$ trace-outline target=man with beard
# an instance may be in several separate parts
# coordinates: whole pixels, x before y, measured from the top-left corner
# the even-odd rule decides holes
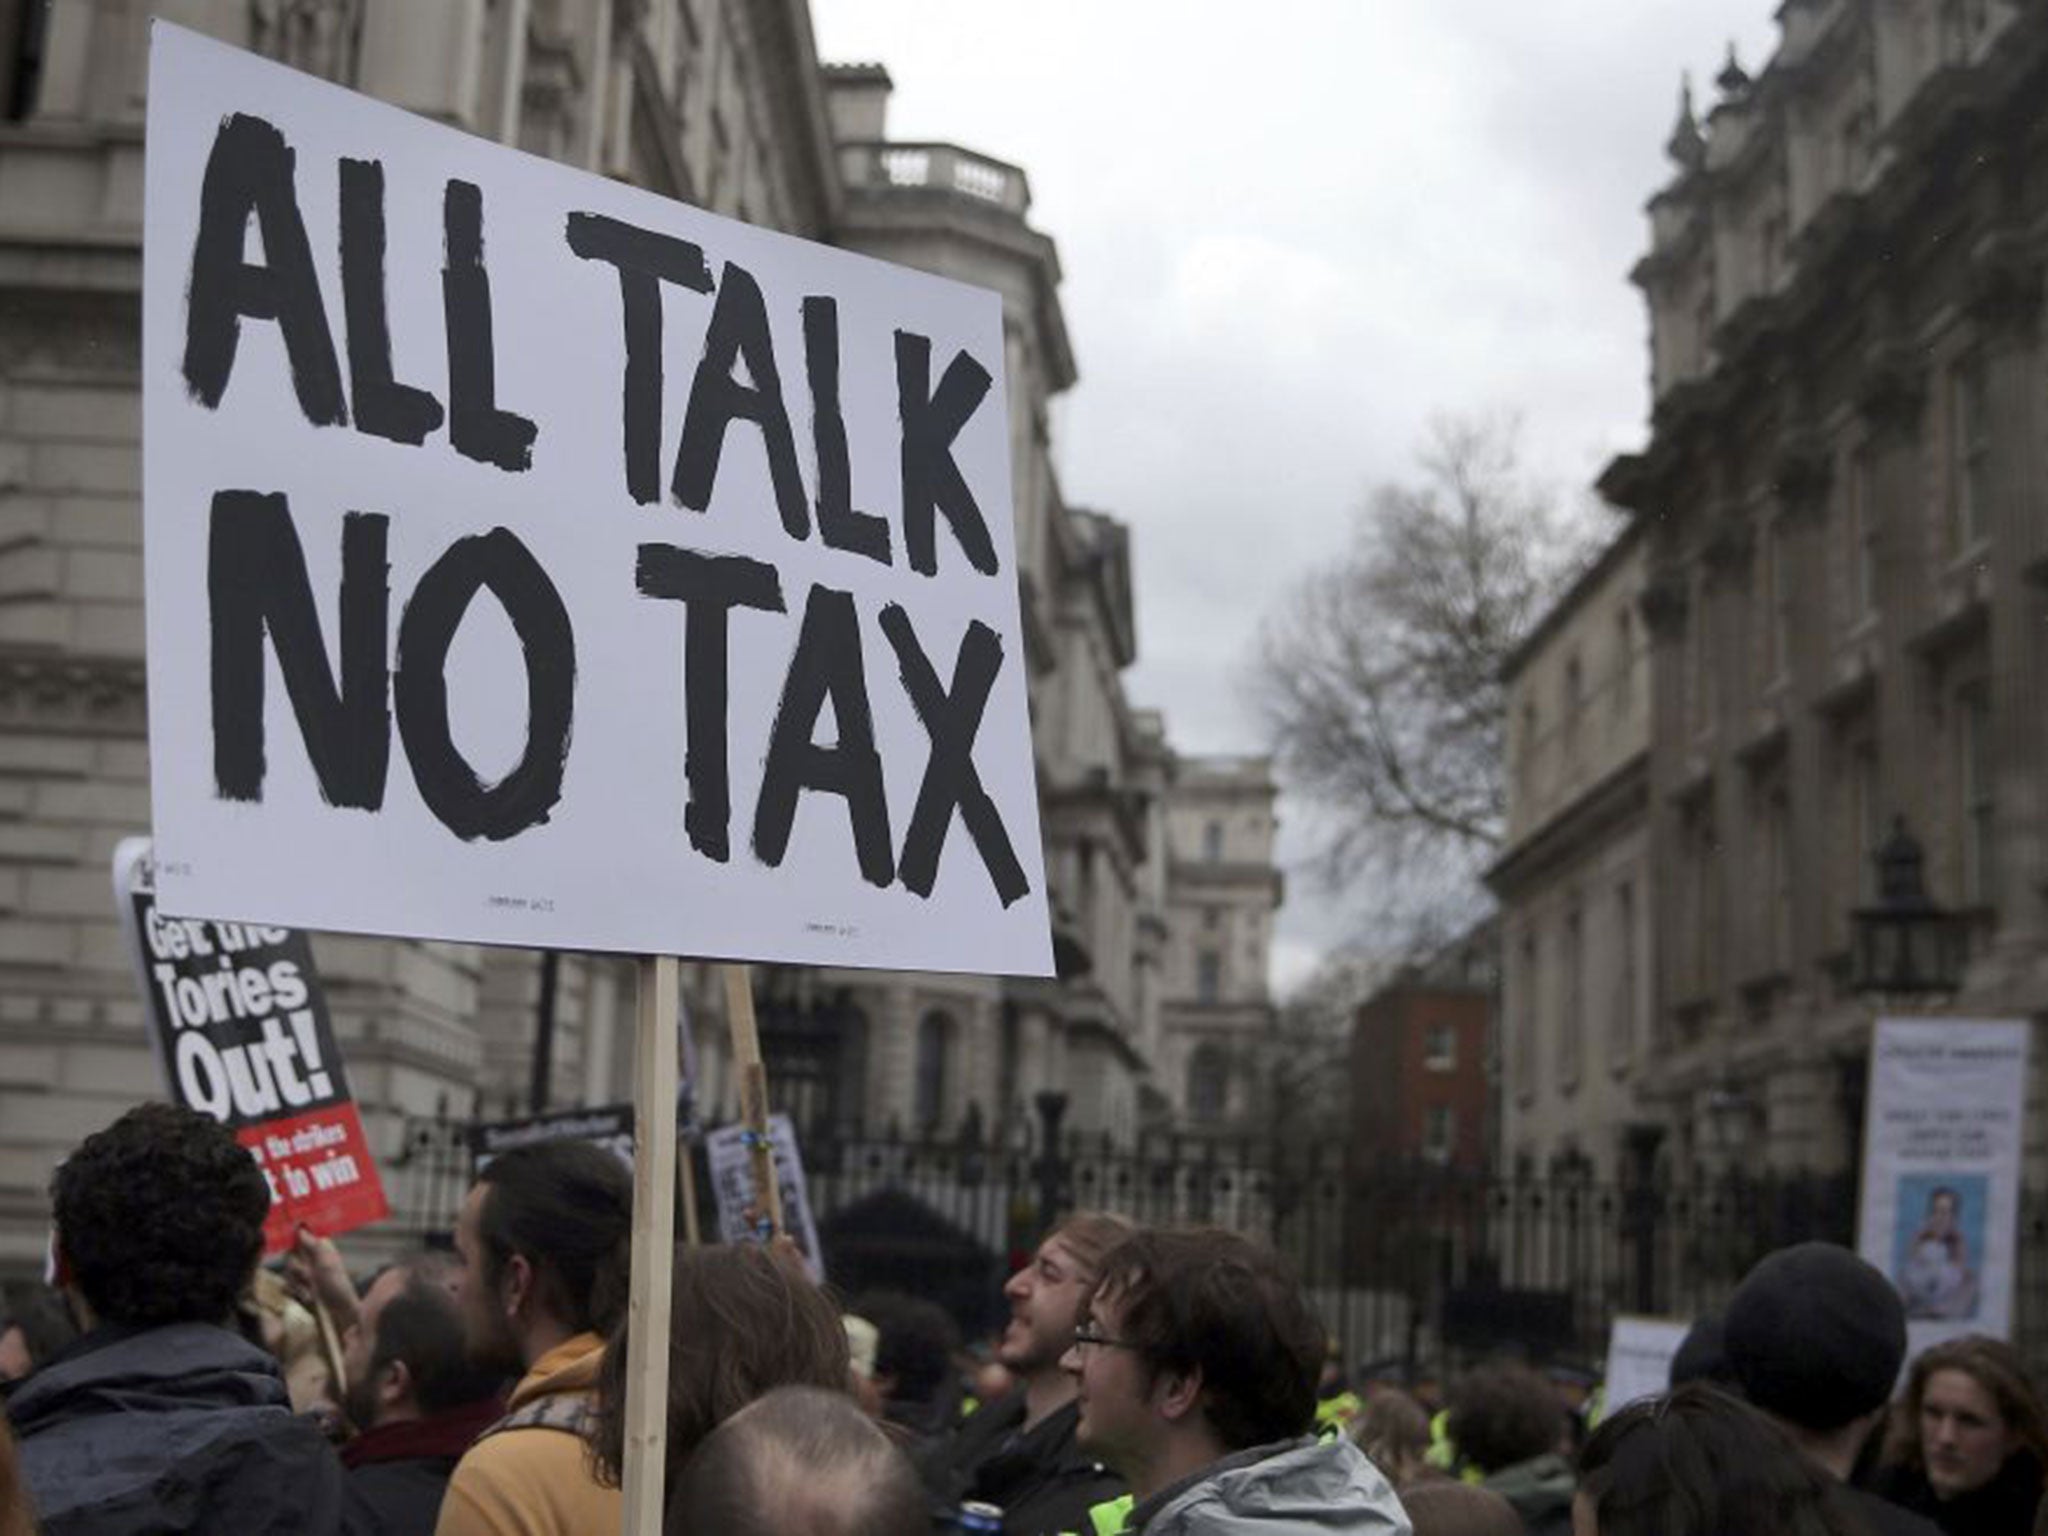
[[[623,1516],[621,1492],[596,1481],[586,1442],[606,1336],[621,1319],[628,1296],[632,1180],[618,1158],[586,1142],[556,1141],[514,1149],[492,1160],[466,1198],[454,1234],[460,1266],[456,1297],[471,1365],[523,1374],[511,1393],[509,1410],[466,1452],[450,1480],[436,1529],[439,1536],[557,1536],[619,1529]]]
[[[432,1536],[451,1474],[478,1435],[505,1412],[497,1373],[467,1364],[461,1318],[455,1299],[456,1269],[451,1257],[421,1252],[394,1263],[373,1279],[344,1335],[343,1362],[347,1382],[343,1407],[359,1434],[340,1450],[345,1469],[343,1523],[345,1536]]]
[[[1003,1288],[1012,1313],[995,1355],[1020,1383],[1009,1395],[983,1406],[923,1457],[920,1472],[942,1508],[972,1500],[1001,1507],[1005,1536],[1039,1536],[1089,1528],[1089,1509],[1124,1493],[1123,1479],[1075,1447],[1075,1382],[1060,1366],[1107,1253],[1134,1230],[1122,1217],[1084,1212],[1068,1219],[1044,1239],[1029,1262]]]

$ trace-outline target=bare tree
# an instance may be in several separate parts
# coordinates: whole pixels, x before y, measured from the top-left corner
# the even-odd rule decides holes
[[[1512,420],[1456,418],[1436,421],[1418,455],[1418,480],[1378,486],[1361,512],[1346,556],[1304,577],[1265,624],[1254,684],[1285,781],[1321,811],[1328,823],[1320,872],[1337,889],[1374,881],[1374,922],[1395,924],[1403,949],[1440,939],[1468,918],[1478,897],[1474,875],[1501,842],[1505,823],[1505,695],[1501,666],[1582,561],[1589,543],[1523,473]]]

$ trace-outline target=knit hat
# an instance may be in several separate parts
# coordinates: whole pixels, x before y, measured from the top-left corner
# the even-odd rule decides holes
[[[1723,1386],[1735,1385],[1735,1376],[1727,1357],[1722,1320],[1719,1315],[1710,1313],[1700,1316],[1690,1328],[1670,1362],[1668,1385],[1673,1389],[1696,1380]]]
[[[1806,1430],[1825,1433],[1843,1426],[1888,1402],[1905,1356],[1907,1341],[1903,1303],[1885,1275],[1847,1249],[1810,1241],[1775,1252],[1758,1263],[1734,1293],[1724,1318],[1725,1352],[1744,1393],[1754,1405]]]

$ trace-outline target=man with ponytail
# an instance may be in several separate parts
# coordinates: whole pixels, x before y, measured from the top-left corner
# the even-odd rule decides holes
[[[586,1142],[558,1141],[517,1148],[492,1160],[466,1198],[455,1229],[465,1346],[472,1363],[519,1375],[506,1412],[462,1458],[451,1479],[436,1529],[437,1536],[567,1536],[573,1532],[620,1529],[621,1494],[599,1482],[586,1445],[606,1336],[626,1309],[631,1218],[631,1177],[615,1156]]]

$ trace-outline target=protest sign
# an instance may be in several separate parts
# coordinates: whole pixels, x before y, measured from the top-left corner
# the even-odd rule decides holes
[[[148,101],[143,315],[144,493],[152,795],[165,909],[312,927],[516,945],[903,968],[1052,973],[1012,528],[1002,302],[994,294],[719,218],[466,135],[158,22]]]
[[[584,1140],[614,1154],[630,1168],[634,1159],[634,1110],[629,1103],[568,1110],[471,1125],[468,1136],[474,1173],[480,1174],[496,1156],[517,1147],[558,1140]]]
[[[760,1209],[751,1157],[750,1129],[737,1123],[710,1131],[705,1139],[717,1209],[721,1241],[753,1241],[759,1234]],[[770,1144],[781,1201],[783,1230],[795,1241],[814,1279],[823,1284],[824,1266],[793,1126],[786,1115],[777,1113],[768,1118]]]
[[[115,895],[138,967],[149,1031],[170,1099],[228,1125],[262,1169],[273,1199],[264,1234],[266,1253],[291,1247],[298,1224],[329,1237],[384,1218],[389,1210],[335,1041],[306,935],[288,928],[165,917],[154,903],[149,839],[132,837],[121,842],[114,859]]]
[[[1690,1327],[1683,1321],[1619,1314],[1613,1319],[1603,1381],[1603,1413],[1609,1415],[1631,1402],[1661,1395],[1670,1388],[1670,1366]]]
[[[1947,1019],[1880,1019],[1873,1030],[1858,1245],[1861,1256],[1895,1280],[1905,1302],[1912,1351],[1967,1333],[2009,1334],[2013,1288],[2029,1026],[2026,1022]]]

